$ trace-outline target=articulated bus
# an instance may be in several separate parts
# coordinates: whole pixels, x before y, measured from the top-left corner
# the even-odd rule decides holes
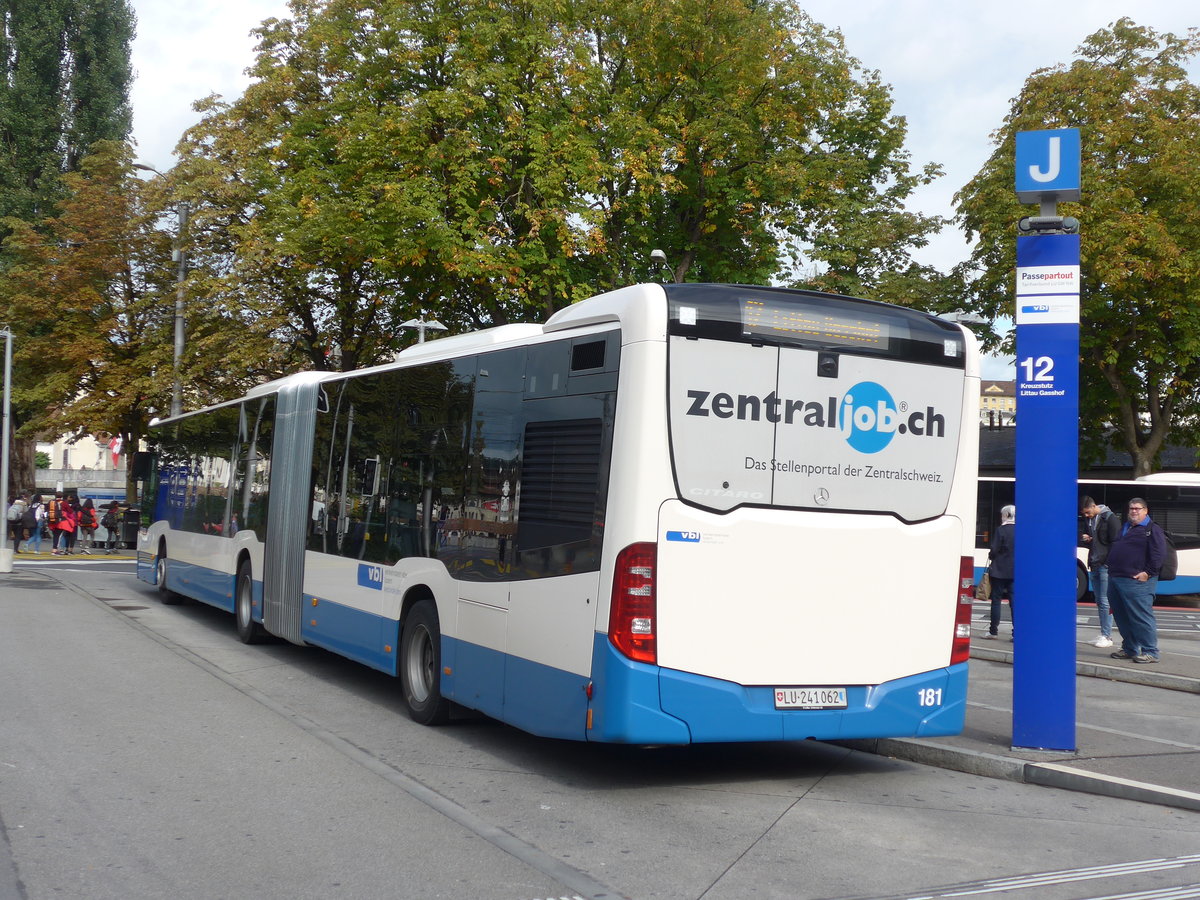
[[[1107,506],[1123,521],[1129,500],[1137,496],[1146,500],[1151,519],[1170,532],[1178,552],[1179,567],[1176,579],[1158,582],[1157,593],[1159,597],[1200,594],[1200,477],[1187,473],[1159,473],[1132,480],[1078,480],[1078,497],[1090,496],[1099,504]],[[986,568],[991,536],[998,524],[1001,507],[1015,502],[1015,480],[1011,477],[994,477],[980,476],[976,544],[976,579],[980,577]],[[1086,600],[1090,590],[1090,579],[1086,566],[1088,549],[1081,539],[1077,554],[1076,600]],[[1080,515],[1076,531],[1082,537],[1086,530],[1085,520]]]
[[[173,602],[183,595],[230,611],[243,642],[269,635],[331,651],[393,675],[414,721],[443,724],[456,703],[539,735],[578,740],[648,744],[952,734],[962,729],[966,696],[977,463],[979,372],[975,341],[963,327],[911,310],[853,298],[772,288],[692,284],[627,287],[571,305],[542,324],[511,325],[411,346],[389,364],[349,373],[302,373],[260,386],[238,400],[154,423],[138,574]]]

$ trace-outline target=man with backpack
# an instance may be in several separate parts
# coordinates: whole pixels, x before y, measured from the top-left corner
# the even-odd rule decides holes
[[[41,554],[42,529],[45,518],[45,509],[39,494],[33,494],[30,499],[29,505],[25,511],[23,518],[23,527],[26,537],[25,541],[24,552]]]
[[[1127,659],[1139,664],[1150,664],[1159,662],[1155,616],[1153,610],[1159,574],[1167,554],[1167,540],[1162,528],[1151,520],[1146,502],[1143,498],[1135,497],[1128,503],[1128,517],[1117,540],[1110,547],[1108,561],[1110,583],[1109,596],[1112,613],[1122,637],[1121,649],[1110,654],[1113,659]]]
[[[11,504],[7,512],[7,529],[14,552],[18,552],[23,534],[23,517],[28,504],[24,496],[18,496]]]
[[[116,552],[116,546],[120,523],[118,502],[115,500],[109,503],[106,511],[100,521],[100,526],[106,529],[105,554],[112,554]]]
[[[68,505],[63,496],[62,492],[57,492],[47,505],[47,523],[52,542],[52,555],[65,555],[68,549],[67,532],[62,528],[67,521]]]

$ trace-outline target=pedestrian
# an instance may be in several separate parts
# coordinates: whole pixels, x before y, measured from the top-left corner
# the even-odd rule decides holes
[[[110,555],[115,553],[119,527],[119,503],[114,499],[108,506],[100,521],[100,526],[106,529],[105,548],[105,553]]]
[[[1166,536],[1158,525],[1152,521],[1144,498],[1135,497],[1129,501],[1126,521],[1117,540],[1111,545],[1108,557],[1109,579],[1109,601],[1114,619],[1122,637],[1121,649],[1110,654],[1113,659],[1128,659],[1141,664],[1157,663],[1160,659],[1153,606],[1160,568],[1167,554]]]
[[[22,524],[25,535],[25,552],[41,553],[42,529],[45,518],[45,509],[39,494],[32,494],[28,506],[25,511]]]
[[[1112,646],[1112,620],[1108,599],[1109,571],[1107,561],[1111,545],[1120,538],[1122,522],[1106,505],[1096,503],[1090,496],[1084,496],[1080,503],[1082,515],[1087,519],[1087,530],[1081,537],[1088,549],[1088,568],[1091,575],[1091,585],[1098,612],[1100,635],[1089,643],[1095,646],[1104,648]]]
[[[1007,598],[1015,635],[1015,606],[1013,596],[1015,545],[1015,506],[1007,505],[1002,508],[1000,524],[992,538],[988,561],[988,571],[991,593],[991,602],[989,632],[987,637],[993,639],[997,637],[1001,613],[1001,600]]]
[[[79,512],[78,528],[80,553],[90,555],[93,547],[95,531],[99,524],[92,498],[87,498],[83,502]]]
[[[61,544],[57,555],[72,555],[75,546],[78,517],[78,510],[73,501],[74,495],[63,498],[60,503],[57,529],[60,533]]]
[[[62,521],[65,505],[62,492],[56,492],[54,497],[47,503],[47,525],[50,533],[52,546],[52,555],[62,555],[65,551],[66,539],[65,534],[60,527]]]
[[[19,552],[19,546],[22,539],[24,514],[28,504],[24,495],[18,495],[12,502],[6,513],[6,527],[14,552]]]

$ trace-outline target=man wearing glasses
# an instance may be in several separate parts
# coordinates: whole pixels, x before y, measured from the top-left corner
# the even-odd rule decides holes
[[[1110,655],[1116,659],[1128,659],[1140,664],[1158,663],[1159,655],[1153,606],[1160,568],[1166,556],[1166,539],[1164,533],[1150,518],[1146,502],[1141,498],[1132,498],[1128,505],[1128,515],[1119,539],[1111,546],[1108,557],[1109,577],[1109,599],[1113,616],[1122,637],[1122,648]]]

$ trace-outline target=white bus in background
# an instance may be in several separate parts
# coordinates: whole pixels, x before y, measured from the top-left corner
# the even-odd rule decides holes
[[[156,423],[138,571],[171,601],[181,594],[234,612],[239,636],[249,643],[267,634],[322,647],[398,677],[408,709],[418,723],[444,723],[454,702],[540,735],[581,740],[651,744],[950,734],[962,730],[966,695],[977,461],[979,374],[975,341],[963,327],[911,310],[851,298],[761,287],[653,283],[625,288],[575,304],[540,325],[514,325],[415,345],[390,364],[351,373],[303,373],[260,387],[236,401]]]
[[[1134,497],[1146,499],[1151,519],[1171,533],[1178,553],[1179,566],[1176,579],[1158,582],[1157,595],[1163,597],[1200,594],[1200,475],[1189,473],[1158,473],[1132,480],[1081,479],[1077,482],[1079,499],[1089,495],[1099,504],[1107,506],[1124,521],[1129,500]],[[979,498],[977,510],[975,573],[977,581],[986,569],[991,536],[998,524],[1000,511],[1004,505],[1014,503],[1015,478],[980,476],[979,481]],[[1076,601],[1089,599],[1090,581],[1086,566],[1088,547],[1081,541],[1077,551]],[[1076,532],[1081,536],[1086,530],[1085,520],[1080,515]]]

